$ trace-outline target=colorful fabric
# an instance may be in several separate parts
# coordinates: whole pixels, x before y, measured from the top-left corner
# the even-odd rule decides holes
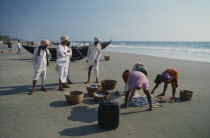
[[[178,76],[179,74],[177,70],[173,69],[168,69],[165,71],[169,72],[170,75],[174,77],[172,78],[176,78],[174,79],[178,80]]]
[[[178,82],[178,71],[177,71],[174,69],[167,69],[167,70],[163,72],[160,76],[161,80],[166,84],[170,84],[171,82],[172,87],[178,87],[177,80]]]
[[[148,72],[145,66],[140,66],[136,68],[136,71],[139,71],[143,73],[147,76],[148,76]]]
[[[128,78],[128,77],[130,73],[131,72],[127,71],[123,73],[122,76],[123,79],[126,85]]]
[[[133,71],[129,74],[127,83],[128,89],[129,90],[136,88],[134,89],[138,88],[141,88],[145,90],[149,90],[150,86],[149,84],[149,80],[147,78],[142,72],[137,71]]]
[[[171,83],[173,79],[173,77],[168,73],[170,72],[165,71],[159,76],[162,78],[163,82],[165,82],[167,84]]]

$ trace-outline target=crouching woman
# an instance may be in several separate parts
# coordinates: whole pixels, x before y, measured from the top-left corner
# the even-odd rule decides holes
[[[150,108],[148,109],[152,111],[153,110],[151,96],[149,90],[150,84],[149,86],[149,81],[145,75],[145,74],[139,71],[133,71],[129,73],[127,83],[127,91],[125,93],[125,108],[129,107],[128,106],[128,101],[131,101],[132,97],[136,91],[137,90],[143,89],[144,92],[147,97],[149,104]]]

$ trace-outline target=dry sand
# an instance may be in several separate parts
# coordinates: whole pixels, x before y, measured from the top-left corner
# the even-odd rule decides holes
[[[48,69],[46,83],[46,87],[50,92],[40,92],[40,81],[38,81],[37,92],[31,96],[27,95],[31,89],[32,84],[31,80],[33,75],[32,55],[23,49],[23,55],[16,55],[16,49],[11,53],[0,54],[0,138],[44,138],[51,137],[51,138],[75,136],[88,137],[110,137],[114,138],[133,137],[156,138],[175,138],[179,137],[192,138],[196,138],[200,137],[205,138],[210,138],[210,102],[210,82],[210,65],[209,63],[178,60],[130,54],[108,52],[104,52],[102,56],[111,55],[111,61],[100,61],[100,79],[114,79],[118,81],[116,89],[110,92],[118,91],[122,92],[125,86],[120,76],[125,69],[131,69],[134,63],[140,60],[146,64],[149,71],[149,78],[152,89],[154,85],[153,81],[157,74],[162,72],[168,68],[174,68],[178,70],[180,74],[179,81],[179,87],[175,96],[179,98],[179,91],[183,89],[192,90],[194,94],[191,102],[180,102],[179,100],[173,104],[168,103],[160,104],[164,107],[155,108],[154,111],[145,111],[146,107],[139,107],[121,108],[120,123],[119,127],[115,130],[109,131],[98,128],[97,123],[97,112],[98,104],[86,95],[82,104],[76,105],[68,105],[65,100],[64,92],[58,91],[58,76],[55,70],[55,62],[50,62]],[[70,89],[66,89],[66,91],[75,90],[80,90],[86,93],[86,88],[84,82],[87,78],[87,73],[84,69],[85,65],[85,60],[71,62],[70,71],[71,69],[71,79],[74,83]],[[156,90],[156,94],[160,94],[163,88],[163,84]],[[171,96],[171,86],[166,92],[167,96]],[[116,99],[122,104],[124,100],[121,98]],[[92,74],[91,81],[96,80],[92,72]]]

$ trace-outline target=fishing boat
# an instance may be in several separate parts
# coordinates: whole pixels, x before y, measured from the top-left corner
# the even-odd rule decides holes
[[[81,47],[75,46],[71,46],[72,50],[72,55],[71,59],[72,61],[76,60],[80,60],[87,56],[88,48],[90,46],[79,46]],[[51,54],[52,54],[52,59],[50,60],[55,61],[56,59],[56,47],[54,47],[48,46],[48,48]],[[32,54],[34,53],[34,50],[36,47],[24,45],[22,45],[26,50]],[[110,41],[102,43],[100,43],[102,50],[106,48],[111,42],[111,39]]]

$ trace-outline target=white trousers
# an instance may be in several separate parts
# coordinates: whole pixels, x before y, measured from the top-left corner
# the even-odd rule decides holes
[[[92,69],[93,67],[94,73],[97,79],[99,76],[99,62],[98,60],[95,64],[94,62]]]
[[[41,84],[43,87],[45,82],[47,69],[43,69],[42,71],[36,72],[37,71],[34,72],[33,81],[36,80],[40,79],[38,78],[41,77]]]
[[[58,66],[58,70],[57,71],[60,79],[62,83],[65,83],[67,79],[68,73],[68,68],[60,66]]]

